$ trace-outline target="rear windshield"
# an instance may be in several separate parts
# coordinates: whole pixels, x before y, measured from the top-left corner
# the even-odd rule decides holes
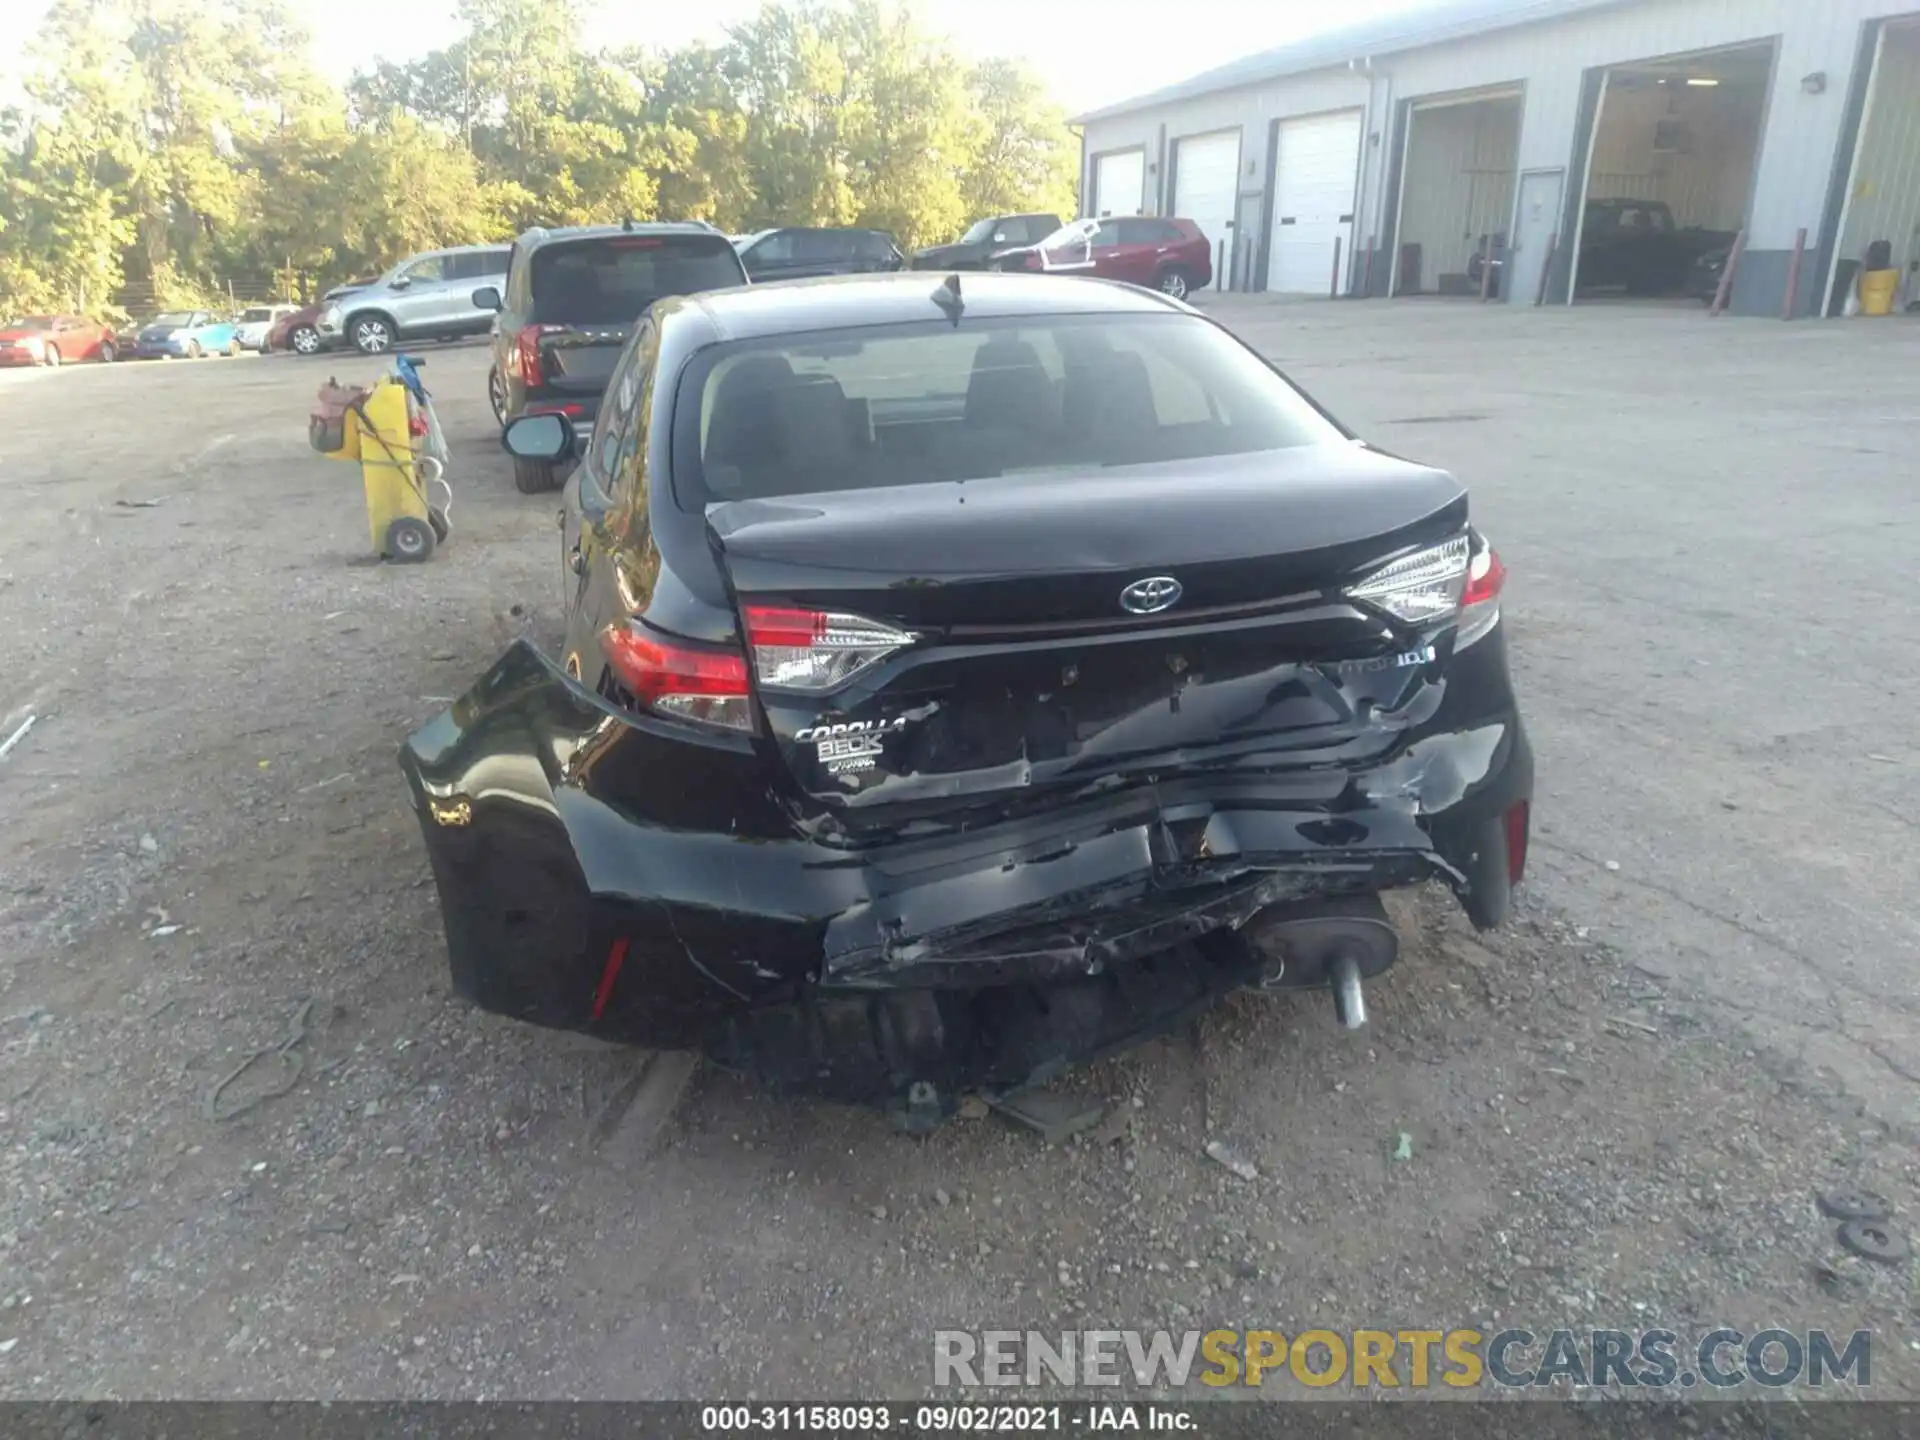
[[[860,488],[961,481],[1024,473],[1069,472],[1275,450],[1343,440],[1342,433],[1260,358],[1209,322],[1187,314],[1048,317],[954,325],[944,322],[779,337],[712,347],[689,367],[676,402],[675,467],[689,501],[762,498]]]
[[[677,236],[615,235],[551,245],[535,251],[532,258],[533,319],[540,323],[570,325],[593,324],[631,324],[655,300],[743,284],[743,274],[737,254],[726,237],[716,234]]]
[[[244,322],[253,322],[266,321],[274,318],[276,311],[266,307],[252,307],[244,310],[239,319]]]

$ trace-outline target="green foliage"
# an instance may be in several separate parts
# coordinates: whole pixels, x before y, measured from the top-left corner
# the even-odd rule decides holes
[[[582,47],[574,0],[459,0],[460,40],[404,65],[380,63],[337,91],[319,81],[286,0],[54,0],[35,42],[26,106],[0,115],[0,310],[78,309],[107,314],[118,291],[163,304],[215,296],[225,276],[267,276],[300,293],[381,268],[417,248],[506,237],[527,226],[664,217],[705,219],[735,232],[779,223],[864,224],[890,229],[905,247],[948,238],[981,213],[1032,208],[1071,214],[1078,149],[1038,82],[1011,61],[965,62],[920,31],[911,10],[890,0],[801,0],[767,5],[716,45],[590,53]]]

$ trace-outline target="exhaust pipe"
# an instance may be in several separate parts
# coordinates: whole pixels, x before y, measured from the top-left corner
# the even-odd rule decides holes
[[[1343,1029],[1356,1030],[1365,1026],[1367,1019],[1360,965],[1351,951],[1344,950],[1331,961],[1330,976],[1333,999],[1337,1018]]]
[[[1364,980],[1383,974],[1397,958],[1398,938],[1377,893],[1326,897],[1273,906],[1252,916],[1235,937],[1252,952],[1250,984],[1265,992],[1329,986],[1340,1026],[1352,1030],[1366,1026]]]

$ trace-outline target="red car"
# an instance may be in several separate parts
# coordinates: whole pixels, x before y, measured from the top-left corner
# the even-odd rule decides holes
[[[379,276],[354,280],[333,287],[322,294],[318,301],[281,318],[270,327],[265,340],[264,352],[287,351],[303,355],[318,354],[322,346],[316,319],[329,302],[356,290],[368,288],[377,282]]]
[[[111,328],[82,317],[66,315],[25,316],[0,327],[0,366],[42,365],[51,366],[83,360],[113,361],[116,353],[115,335]]]
[[[268,329],[264,345],[264,352],[287,351],[307,355],[318,353],[321,340],[315,323],[324,304],[316,303],[283,316]]]
[[[989,267],[996,270],[1094,275],[1152,288],[1179,299],[1211,285],[1213,277],[1212,244],[1191,220],[1155,217],[1118,217],[1074,221],[1033,245],[1001,251],[993,256]]]

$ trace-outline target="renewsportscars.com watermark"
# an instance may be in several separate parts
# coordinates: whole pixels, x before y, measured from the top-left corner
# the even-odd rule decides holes
[[[1730,1390],[1735,1387],[1871,1385],[1872,1336],[1864,1330],[1841,1336],[1819,1331],[1714,1329],[1689,1339],[1672,1330],[1393,1330],[1360,1328],[1349,1331],[1309,1329],[1290,1335],[1274,1330],[1148,1331],[936,1331],[933,1381],[936,1387],[1165,1386],[1255,1387],[1292,1384],[1323,1390],[1338,1386],[1355,1390],[1579,1387]]]

